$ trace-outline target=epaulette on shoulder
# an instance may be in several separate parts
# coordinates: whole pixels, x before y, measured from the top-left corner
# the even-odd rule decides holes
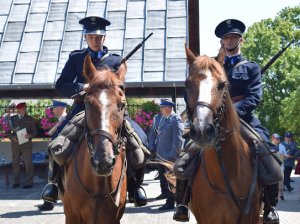
[[[110,56],[113,56],[122,58],[123,57],[119,55],[114,53],[111,53]]]
[[[84,48],[80,50],[75,50],[70,53],[70,55],[73,55],[79,53],[83,53],[85,50],[85,48]]]
[[[176,114],[175,113],[173,117],[172,115],[172,121],[175,121],[180,119],[180,116]]]

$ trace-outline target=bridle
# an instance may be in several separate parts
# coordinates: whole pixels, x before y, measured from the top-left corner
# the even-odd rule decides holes
[[[228,95],[228,84],[226,81],[225,84],[222,88],[226,88],[225,89],[223,94],[222,103],[215,113],[210,104],[202,101],[198,101],[195,107],[192,112],[192,116],[194,117],[195,109],[198,106],[202,106],[206,107],[213,112],[214,119],[213,124],[215,131],[216,138],[215,145],[219,165],[224,178],[225,185],[228,192],[235,205],[239,209],[240,213],[238,223],[241,218],[243,212],[246,214],[249,214],[251,207],[251,203],[254,193],[255,189],[254,188],[256,184],[257,172],[258,167],[257,158],[254,161],[253,173],[252,182],[249,192],[248,196],[245,198],[237,198],[234,192],[230,183],[224,163],[222,159],[222,148],[221,143],[228,139],[233,133],[234,129],[225,130],[221,123],[224,117],[226,109],[226,99]],[[248,198],[245,209],[242,211],[241,205],[240,201],[247,198]],[[218,189],[209,182],[210,185],[216,190]],[[203,163],[204,165],[204,160]]]
[[[228,138],[232,135],[233,131],[233,129],[227,130],[224,129],[221,124],[226,108],[226,100],[228,93],[228,83],[224,82],[222,86],[217,89],[221,90],[225,88],[222,99],[222,103],[220,107],[215,112],[210,104],[206,102],[202,101],[198,101],[195,106],[191,111],[189,108],[189,117],[194,117],[195,115],[195,109],[197,106],[201,106],[206,107],[210,110],[212,111],[214,119],[213,124],[214,130],[215,128],[216,140],[216,148],[217,152],[222,150],[221,149],[221,142],[225,141]]]
[[[123,163],[121,172],[119,180],[117,185],[115,189],[111,190],[110,189],[107,176],[104,177],[105,183],[105,188],[107,193],[104,195],[101,193],[95,193],[89,190],[83,183],[79,176],[78,168],[77,163],[79,147],[73,146],[75,147],[74,154],[75,161],[74,170],[75,176],[80,185],[85,192],[92,198],[96,200],[95,211],[100,205],[100,199],[106,198],[110,198],[113,203],[117,208],[119,206],[120,200],[121,187],[123,183],[124,179],[126,175],[127,163],[125,153],[123,153]],[[122,138],[121,134],[123,130],[124,126],[125,118],[123,119],[122,126],[118,133],[118,138],[116,139],[108,132],[99,128],[94,128],[96,129],[89,130],[87,124],[86,112],[88,107],[85,107],[85,137],[87,141],[87,144],[90,155],[94,155],[93,154],[95,148],[92,137],[96,135],[101,135],[105,137],[110,140],[113,145],[114,155],[118,155],[122,146],[126,140]],[[121,106],[118,111],[122,113],[124,118],[126,108],[125,101]],[[95,213],[94,220],[98,219],[97,218],[97,213]]]
[[[118,112],[122,112],[123,114],[123,120],[121,128],[120,127],[117,135],[117,139],[115,139],[108,131],[98,128],[94,128],[96,129],[89,130],[86,116],[87,108],[89,107],[85,106],[85,126],[86,128],[85,133],[85,137],[87,141],[88,148],[91,155],[93,154],[95,148],[93,140],[93,136],[98,135],[100,135],[106,137],[112,143],[113,147],[114,155],[118,155],[120,146],[125,140],[122,138],[121,134],[123,130],[124,126],[125,118],[124,118],[126,106],[125,102],[123,102],[121,106],[118,110]],[[123,90],[121,87],[120,88]]]

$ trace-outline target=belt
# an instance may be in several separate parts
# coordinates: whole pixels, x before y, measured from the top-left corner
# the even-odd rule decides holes
[[[242,98],[243,100],[245,96],[243,95],[239,95],[241,96],[237,96],[231,97],[231,98],[233,102],[234,103],[235,103],[242,100]]]

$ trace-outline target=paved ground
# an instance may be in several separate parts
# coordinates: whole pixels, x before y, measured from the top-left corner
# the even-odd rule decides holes
[[[0,175],[0,224],[53,224],[64,223],[63,207],[60,201],[53,211],[47,212],[41,212],[37,210],[36,206],[40,203],[39,196],[44,185],[45,181],[36,177],[34,180],[35,184],[33,189],[13,189],[4,184],[2,172]],[[145,175],[144,187],[148,195],[149,201],[148,205],[144,207],[136,208],[131,204],[127,204],[126,211],[122,219],[121,224],[171,224],[180,223],[172,221],[173,211],[160,212],[156,209],[164,203],[164,200],[154,200],[155,197],[159,195],[159,183],[154,178],[156,172],[151,172]],[[285,201],[280,201],[277,208],[281,219],[281,224],[300,224],[300,176],[293,176],[294,183],[291,184],[295,189],[292,193],[285,192]],[[196,224],[194,217],[191,217],[190,223]]]

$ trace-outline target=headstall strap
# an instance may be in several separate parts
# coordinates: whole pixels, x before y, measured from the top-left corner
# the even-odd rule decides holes
[[[228,92],[228,84],[226,83],[224,87],[226,88],[224,94],[223,93],[222,104],[220,108],[219,108],[217,112],[216,117],[213,123],[214,123],[215,128],[217,137],[216,146],[216,150],[219,151],[221,150],[221,146],[220,143],[224,141],[230,137],[233,133],[233,129],[227,130],[226,130],[222,127],[221,122],[223,118],[226,108],[226,99]]]
[[[122,127],[121,127],[119,132],[118,133],[118,138],[116,141],[114,138],[110,133],[106,131],[99,128],[91,130],[88,129],[87,121],[85,115],[85,121],[86,125],[85,136],[90,154],[92,154],[94,150],[94,146],[92,136],[96,135],[100,135],[104,136],[110,140],[113,145],[114,156],[119,154],[119,148],[124,141],[125,141],[121,135],[122,131],[124,127],[124,120],[122,123]],[[125,106],[122,106],[121,110],[123,110],[123,118],[125,114]]]

